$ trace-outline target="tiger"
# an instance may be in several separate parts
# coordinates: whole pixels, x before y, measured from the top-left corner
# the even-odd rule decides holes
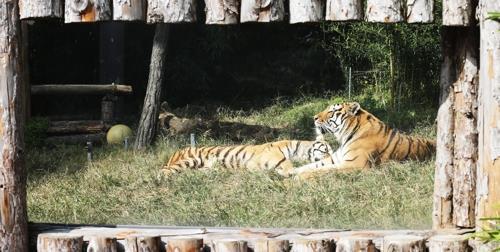
[[[316,173],[323,172],[327,172],[331,170],[347,170],[368,168],[378,164],[393,160],[401,161],[409,159],[416,160],[423,160],[429,158],[435,153],[436,145],[435,140],[420,138],[407,135],[400,133],[397,129],[392,129],[372,114],[362,108],[358,102],[351,102],[328,106],[325,110],[319,113],[314,116],[314,123],[317,140],[323,140],[325,133],[332,133],[340,145],[336,151],[329,158],[333,159],[329,162],[320,161],[307,164],[294,170],[293,174],[302,178],[306,178]]]
[[[250,170],[275,170],[279,174],[285,177],[289,175],[294,166],[293,162],[316,162],[327,159],[333,154],[333,150],[327,142],[321,140],[313,141],[291,140],[283,140],[279,141],[255,145],[210,146],[206,147],[189,147],[176,151],[162,168],[163,174],[167,176],[188,169],[204,169],[211,168],[218,164],[227,169],[235,169],[244,168]]]

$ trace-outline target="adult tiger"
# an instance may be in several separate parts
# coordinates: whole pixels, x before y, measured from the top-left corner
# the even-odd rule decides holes
[[[404,160],[409,159],[422,160],[430,157],[435,151],[435,141],[406,135],[392,129],[373,115],[360,107],[360,104],[356,102],[332,105],[314,116],[315,127],[317,135],[317,139],[323,139],[323,133],[332,133],[338,141],[340,146],[331,156],[332,160],[330,165],[319,162],[308,164],[296,169],[292,172],[300,177],[307,177],[313,173],[329,171],[335,169],[352,169],[367,168],[377,164],[391,160]]]
[[[176,151],[162,169],[165,175],[169,175],[176,172],[186,169],[196,169],[211,168],[217,163],[226,168],[231,168],[235,169],[242,168],[253,170],[275,169],[280,175],[287,176],[293,168],[293,161],[308,161],[313,162],[326,159],[333,153],[332,148],[324,141],[311,141],[284,140],[280,141],[256,145],[213,146],[197,148],[190,147]]]

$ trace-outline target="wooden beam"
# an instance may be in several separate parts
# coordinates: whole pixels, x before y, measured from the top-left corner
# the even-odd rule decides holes
[[[206,24],[237,24],[239,20],[240,6],[240,0],[205,0]]]
[[[240,21],[241,23],[248,22],[269,22],[282,21],[285,15],[284,0],[241,0],[241,16]]]
[[[434,8],[434,0],[406,0],[406,18],[408,23],[432,23],[434,20],[434,14],[433,16]]]
[[[359,20],[363,20],[363,5],[362,0],[327,0],[326,13],[326,20],[333,21],[340,21]]]
[[[22,61],[21,46],[21,27],[17,0],[2,0],[0,4],[0,153],[2,157],[0,164],[0,251],[15,251],[24,252],[28,251],[27,213],[26,200],[26,171],[24,161],[24,145],[23,141],[24,119],[24,94],[23,65],[28,63]]]
[[[402,0],[367,0],[367,4],[365,17],[366,21],[371,22],[389,23],[393,23],[400,22],[404,20],[402,13],[403,4],[402,6]]]
[[[128,94],[132,93],[132,86],[128,85],[102,84],[104,85],[96,84],[46,84],[42,85],[31,85],[31,94],[34,95],[92,95],[118,94]]]
[[[477,217],[487,217],[500,216],[500,210],[494,206],[500,202],[500,192],[499,188],[500,178],[500,31],[500,24],[498,21],[487,19],[489,12],[500,11],[500,1],[480,0],[478,9],[480,29],[480,58],[479,85],[479,100],[478,117],[479,143],[477,181]],[[478,220],[476,227],[481,229],[481,224]]]
[[[147,17],[147,23],[174,23],[195,22],[197,19],[196,14],[197,8],[197,4],[196,0],[148,0]]]
[[[63,1],[59,0],[19,0],[20,16],[21,19],[44,18],[63,18]]]
[[[289,0],[290,24],[299,23],[318,22],[324,20],[325,0]]]
[[[145,21],[146,17],[147,5],[146,0],[113,0],[113,20],[126,21]]]
[[[112,16],[111,9],[112,4],[110,0],[65,0],[65,23],[82,22],[89,22],[104,21],[111,20]]]
[[[106,128],[102,121],[89,120],[87,121],[58,121],[50,122],[49,126],[47,130],[47,133],[52,135],[63,134],[87,133],[100,133],[105,132]]]
[[[474,20],[474,11],[476,7],[473,3],[478,1],[470,0],[442,0],[442,21],[444,26],[467,26],[471,25]]]

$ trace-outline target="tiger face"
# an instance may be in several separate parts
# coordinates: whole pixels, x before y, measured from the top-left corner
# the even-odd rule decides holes
[[[355,102],[345,103],[337,104],[329,106],[323,111],[319,113],[314,116],[314,122],[317,134],[320,135],[326,133],[337,133],[343,128],[345,123],[349,117],[353,117],[357,115],[360,109],[359,103]]]

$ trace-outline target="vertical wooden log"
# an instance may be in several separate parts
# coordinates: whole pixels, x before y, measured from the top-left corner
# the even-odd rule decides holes
[[[290,24],[299,23],[318,22],[324,20],[325,0],[289,0]]]
[[[65,0],[65,23],[82,22],[90,22],[111,20],[111,7],[112,3],[108,0]]]
[[[203,246],[203,239],[191,238],[179,238],[175,239],[168,239],[167,243],[165,247],[166,252],[199,252],[202,250]]]
[[[442,19],[443,25],[448,26],[469,26],[473,22],[474,18],[473,14],[475,7],[473,4],[474,0],[443,0],[442,5]]]
[[[116,238],[102,237],[92,237],[89,239],[89,243],[87,247],[87,252],[117,252],[117,243]]]
[[[445,251],[462,252],[466,252],[471,251],[468,245],[468,241],[466,236],[458,235],[439,235],[429,238],[429,252],[440,252]]]
[[[373,242],[372,238],[366,237],[342,237],[337,241],[336,246],[336,252],[359,252],[363,251],[370,252],[375,252],[376,250],[375,244]]]
[[[302,239],[292,240],[292,245],[291,252],[332,252],[334,248],[334,244],[332,240],[318,240]]]
[[[158,252],[160,251],[161,243],[161,237],[159,236],[137,236],[136,239],[137,244],[137,248],[139,252],[144,251],[154,252]]]
[[[149,73],[147,89],[143,107],[134,145],[134,149],[142,149],[153,143],[155,137],[160,105],[161,88],[165,74],[165,66],[168,37],[168,26],[165,24],[156,24],[155,34],[154,36]]]
[[[63,234],[55,233],[43,233],[38,235],[37,242],[37,251],[40,252],[66,251],[69,252],[81,252],[83,244],[83,236],[67,234],[61,233]]]
[[[132,21],[144,21],[146,14],[146,0],[112,0],[113,8],[113,20]]]
[[[282,21],[285,15],[284,4],[284,0],[241,0],[241,16],[240,23],[249,22],[267,22]]]
[[[399,22],[403,21],[402,9],[403,5],[402,4],[402,0],[367,0],[367,4],[365,17],[366,21],[370,22],[393,23]]]
[[[363,5],[362,0],[327,0],[326,7],[326,20],[337,21],[362,20],[363,18]]]
[[[265,239],[264,239],[260,239],[262,240],[256,240],[254,243],[254,252],[286,252],[290,251],[290,245],[288,241],[286,240]]]
[[[453,181],[453,224],[458,227],[462,227],[473,228],[475,223],[476,178],[478,141],[477,132],[477,100],[478,78],[478,61],[477,57],[479,44],[479,34],[477,34],[475,26],[462,28],[458,27],[455,28],[457,33],[455,37],[456,48],[455,49],[456,65],[457,67],[453,86],[454,92],[454,132],[455,138],[454,142]]]
[[[500,210],[494,206],[500,202],[500,192],[499,188],[500,180],[500,31],[500,23],[491,19],[487,19],[489,12],[500,11],[500,1],[480,0],[478,9],[480,29],[480,58],[479,85],[479,96],[478,121],[479,137],[477,195],[477,217],[491,217],[500,215]],[[476,226],[480,229],[480,224]]]
[[[404,252],[422,252],[426,251],[425,239],[419,236],[409,235],[394,235],[392,236],[388,236],[384,237],[383,244],[383,252],[395,252],[399,251]]]
[[[246,241],[236,240],[213,240],[212,243],[213,252],[247,252],[248,250],[247,242]]]
[[[406,14],[406,19],[408,23],[432,23],[434,20],[433,11],[434,13],[434,0],[407,0],[406,5],[407,9]]]
[[[239,19],[240,4],[240,0],[205,0],[206,24],[237,24]]]
[[[18,0],[2,0],[0,4],[0,151],[2,159],[0,166],[0,251],[16,251],[23,252],[28,251],[27,217],[26,208],[26,172],[24,164],[23,145],[24,116],[23,67],[21,48],[21,31],[18,4]]]
[[[171,23],[194,22],[197,20],[196,15],[197,4],[196,0],[148,0],[147,21],[149,23]]]
[[[40,18],[62,18],[63,12],[63,1],[59,0],[19,0],[20,16],[21,19]]]
[[[130,235],[125,238],[124,251],[127,252],[139,252],[139,250],[137,244],[137,236],[135,235]]]

